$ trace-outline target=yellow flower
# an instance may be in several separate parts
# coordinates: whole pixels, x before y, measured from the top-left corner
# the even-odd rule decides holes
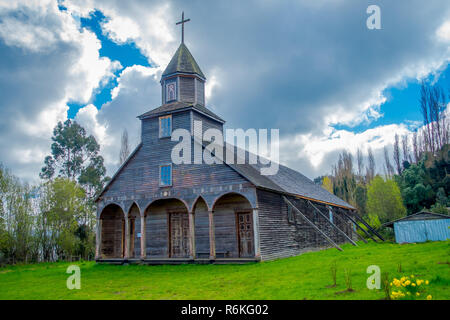
[[[427,280],[425,282],[427,286],[429,283],[429,281]]]
[[[407,285],[409,285],[411,283],[410,280],[408,280],[404,283]]]
[[[432,298],[431,294],[430,296],[429,294],[427,297],[427,300],[431,300]]]
[[[391,286],[394,284],[391,282],[390,285]]]
[[[418,292],[417,291],[416,296],[420,296],[420,293]]]
[[[417,285],[414,283],[410,284],[414,287]]]
[[[408,290],[407,295],[410,295],[410,292]]]
[[[414,275],[411,275],[411,278],[414,278]]]

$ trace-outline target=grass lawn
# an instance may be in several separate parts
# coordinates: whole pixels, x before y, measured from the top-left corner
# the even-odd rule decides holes
[[[366,286],[367,275],[366,270],[369,265],[378,265],[382,272],[389,272],[390,278],[413,274],[418,278],[431,280],[426,292],[436,299],[450,299],[450,241],[401,245],[389,243],[359,243],[358,247],[343,245],[343,252],[332,249],[308,253],[295,257],[266,262],[243,265],[170,265],[156,266],[134,265],[100,265],[93,262],[63,263],[47,263],[0,268],[0,299],[381,299],[385,296],[381,290],[369,290]],[[66,286],[67,277],[66,270],[70,264],[78,264],[81,269],[81,290],[68,290]],[[350,270],[354,292],[345,292],[345,269]],[[337,265],[337,287],[330,287],[332,280],[330,268],[335,260]],[[397,272],[400,262],[403,273]]]

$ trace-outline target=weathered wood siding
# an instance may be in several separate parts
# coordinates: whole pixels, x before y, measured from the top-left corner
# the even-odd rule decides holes
[[[179,83],[180,87],[179,89],[180,95],[180,99],[178,100],[185,102],[189,102],[193,103],[195,100],[195,79],[190,77],[179,77]]]
[[[217,129],[221,131],[222,131],[223,126],[221,123],[214,120],[206,117],[199,113],[195,111],[193,111],[193,121],[202,121],[202,132],[199,132],[197,127],[194,127],[194,132],[196,136],[203,136],[204,132],[210,128]]]
[[[267,260],[297,255],[303,252],[316,249],[330,246],[326,239],[304,220],[294,214],[295,219],[295,223],[288,221],[288,208],[281,195],[269,191],[257,190],[259,212],[260,238],[261,256],[263,260]],[[336,243],[343,243],[348,240],[334,228],[305,200],[292,197],[287,197],[310,221],[314,223],[328,236]],[[332,222],[350,237],[352,237],[351,223],[340,222],[336,217]],[[328,209],[322,203],[312,202],[322,213],[328,217]],[[335,215],[346,209],[333,207],[333,211]]]
[[[205,92],[204,88],[205,84],[204,82],[198,79],[196,79],[196,99],[198,104],[205,105]]]
[[[200,199],[197,203],[194,209],[195,229],[196,257],[202,258],[209,257],[210,250],[209,235],[209,218],[208,209],[205,202]]]
[[[145,212],[146,218],[146,243],[147,241],[146,254],[149,257],[169,257],[169,228],[168,213],[183,213],[187,214],[187,209],[183,203],[177,200],[168,199],[166,200],[159,200],[149,206]]]
[[[134,204],[133,204],[129,211],[129,213],[128,218],[129,216],[130,240],[131,244],[130,245],[130,256],[131,258],[136,257],[140,257],[140,238],[138,238],[138,233],[142,232],[141,231],[140,226],[140,213],[138,207]],[[132,225],[131,221],[134,221],[134,227],[132,231],[131,228],[132,230]]]
[[[123,236],[124,216],[122,211],[117,205],[111,205],[106,208],[101,217],[102,221],[101,250],[101,256],[105,258],[123,258]]]
[[[215,229],[216,251],[216,257],[239,257],[239,251],[237,229],[236,212],[246,210],[251,210],[251,207],[248,201],[240,195],[226,195],[217,201],[213,209],[215,213],[213,213]]]
[[[182,198],[191,205],[199,193],[193,193],[193,189],[207,190],[220,187],[223,191],[228,190],[230,186],[249,185],[247,180],[225,164],[210,165],[206,164],[172,164],[172,187],[164,188],[159,187],[159,165],[171,164],[171,150],[179,141],[172,141],[168,138],[159,139],[159,125],[158,118],[142,120],[142,146],[118,174],[115,179],[104,193],[101,198],[120,199],[125,195],[130,198],[155,198],[160,193],[166,190],[171,193],[171,197]],[[172,117],[173,129],[182,128],[190,130],[191,126],[191,111],[173,113]],[[222,128],[217,122],[216,127]]]

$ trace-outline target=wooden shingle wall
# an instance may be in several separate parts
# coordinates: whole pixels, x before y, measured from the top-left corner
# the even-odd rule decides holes
[[[330,246],[326,239],[304,220],[295,215],[295,223],[288,221],[288,209],[280,194],[273,193],[268,191],[257,190],[259,216],[261,256],[263,260],[268,260],[296,255],[301,253],[307,251]],[[292,197],[287,197],[308,219],[314,223],[328,236],[336,243],[342,243],[346,242],[346,238],[336,230],[328,223],[324,219],[306,200]],[[334,218],[333,222],[350,237],[352,237],[351,225],[343,223]],[[328,217],[328,209],[322,203],[312,202],[324,214]],[[340,211],[345,209],[333,207],[334,214],[339,214]]]

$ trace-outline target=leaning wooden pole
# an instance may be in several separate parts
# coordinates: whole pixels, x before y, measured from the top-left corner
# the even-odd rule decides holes
[[[330,238],[323,232],[312,222],[304,215],[302,214],[300,210],[293,205],[285,196],[283,196],[283,200],[289,205],[309,224],[325,238],[326,240],[340,251],[342,251],[344,250],[340,247]]]
[[[343,215],[347,217],[350,221],[354,223],[354,225],[362,231],[369,237],[374,241],[377,242],[377,240],[368,232],[363,228],[351,217],[344,212],[342,212]]]
[[[355,218],[359,221],[365,226],[374,234],[381,240],[384,241],[386,240],[374,229],[369,225],[361,218],[356,214],[354,214]]]
[[[357,246],[357,244],[343,231],[338,227],[317,208],[312,202],[308,200],[308,202],[323,218],[333,227],[347,239],[352,245]]]
[[[352,228],[351,227],[352,232],[360,239],[365,243],[368,243],[367,240]],[[340,214],[337,214],[333,216],[339,218],[337,219],[344,223],[348,223],[343,218],[338,215]],[[330,210],[334,212],[330,206],[327,206]],[[356,223],[351,222],[354,224]]]

